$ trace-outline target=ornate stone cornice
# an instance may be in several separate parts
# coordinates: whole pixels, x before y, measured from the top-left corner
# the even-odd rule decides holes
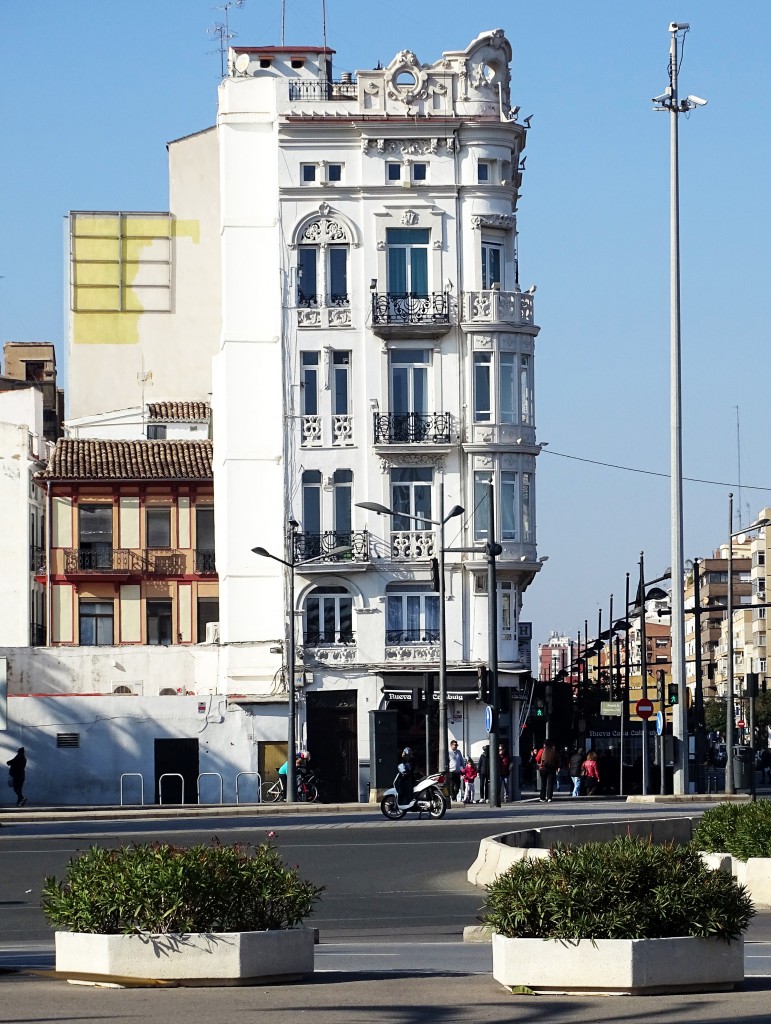
[[[440,146],[444,146],[449,154],[455,151],[455,137],[432,137],[430,138],[363,138],[362,143],[362,149],[366,153],[373,149],[378,155],[398,155],[403,159],[415,156],[424,156],[437,153]]]
[[[473,228],[480,229],[484,227],[508,230],[516,226],[516,218],[515,214],[484,214],[471,216],[471,223]]]

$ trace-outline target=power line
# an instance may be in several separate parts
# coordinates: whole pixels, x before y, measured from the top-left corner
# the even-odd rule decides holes
[[[669,479],[670,473],[649,470],[582,457],[560,452],[550,448],[542,448],[541,454],[553,455],[575,461],[619,470],[627,472]],[[738,487],[735,483],[683,476],[685,481],[724,487]],[[771,486],[749,485],[742,483],[742,489],[746,490],[765,491],[771,492]]]

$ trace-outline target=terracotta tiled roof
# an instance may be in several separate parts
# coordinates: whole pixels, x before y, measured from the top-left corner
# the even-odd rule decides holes
[[[210,419],[210,405],[205,402],[194,402],[170,401],[168,402],[148,403],[147,408],[149,421],[198,421]]]
[[[48,465],[38,478],[54,480],[212,480],[212,443],[208,441],[128,441],[60,439],[56,444]]]

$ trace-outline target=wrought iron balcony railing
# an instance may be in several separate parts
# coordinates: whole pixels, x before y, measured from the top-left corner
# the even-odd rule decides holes
[[[451,439],[451,417],[449,413],[435,413],[431,414],[415,413],[374,413],[374,444],[411,444],[415,443],[432,444],[449,444]]]
[[[145,552],[146,573],[158,576],[176,576],[184,574],[186,566],[185,555],[180,552],[164,549],[152,549]]]
[[[414,629],[410,629],[404,630],[400,629],[398,630],[386,630],[385,642],[388,646],[428,643],[437,644],[440,638],[438,630]]]
[[[29,551],[29,570],[37,575],[44,575],[46,572],[46,553],[43,547],[30,546]]]
[[[354,634],[352,629],[343,629],[336,631],[328,630],[312,632],[306,632],[304,635],[304,646],[307,648],[312,648],[336,646],[351,646],[355,645],[355,641]]]
[[[432,327],[440,326],[449,329],[451,305],[449,293],[432,293],[425,295],[413,293],[401,294],[372,292],[372,318],[373,326]]]
[[[323,81],[298,79],[289,82],[289,99],[294,101],[298,100],[313,101],[330,101],[356,98],[358,94],[357,83],[352,81]]]
[[[74,574],[79,572],[98,573],[133,573],[140,574],[146,571],[146,560],[136,551],[129,549],[114,549],[106,546],[93,549],[64,549],[64,571],[68,574]]]
[[[216,574],[216,567],[215,554],[214,550],[196,550],[195,555],[195,571],[199,574]]]
[[[319,564],[329,563],[369,561],[369,535],[367,530],[350,532],[328,531],[321,533],[302,533],[295,535],[294,562],[299,562],[311,559],[318,559]],[[348,547],[352,550],[341,553],[331,554],[335,548]]]

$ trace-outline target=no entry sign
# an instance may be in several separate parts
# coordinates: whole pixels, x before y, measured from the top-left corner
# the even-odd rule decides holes
[[[635,711],[638,717],[642,719],[649,719],[653,713],[654,709],[653,703],[648,698],[642,698],[636,702]]]

